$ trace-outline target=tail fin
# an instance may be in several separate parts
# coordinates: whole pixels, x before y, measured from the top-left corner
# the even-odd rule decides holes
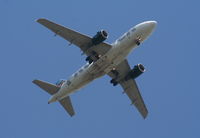
[[[50,84],[50,83],[39,80],[33,80],[34,85],[35,84],[47,92],[51,95],[55,94],[55,93],[61,88],[53,84]]]
[[[35,84],[47,92],[51,95],[55,94],[55,93],[61,88],[53,84],[51,84],[47,82],[39,80],[33,80],[34,85]],[[68,113],[71,117],[72,116],[75,114],[71,101],[69,96],[64,98],[59,101],[60,103]]]

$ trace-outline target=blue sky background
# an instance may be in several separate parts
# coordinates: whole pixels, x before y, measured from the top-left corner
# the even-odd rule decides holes
[[[0,138],[67,138],[65,137],[75,138],[81,137],[86,138],[119,138],[123,137],[128,138],[164,138],[175,137],[186,138],[190,137],[195,138],[200,138],[200,109],[199,72],[200,68],[199,59],[199,35],[200,27],[199,8],[200,2],[197,0],[166,0],[168,1],[154,0],[149,1],[141,0],[83,0],[42,0],[0,0],[0,64],[0,87],[1,91],[0,106]],[[50,96],[30,82],[36,78],[51,82],[55,82],[61,78],[67,78],[80,67],[85,63],[85,56],[81,56],[80,50],[74,46],[68,46],[68,42],[59,37],[54,37],[54,34],[39,24],[34,21],[40,17],[49,19],[55,22],[91,36],[95,35],[100,29],[106,29],[109,33],[109,38],[107,42],[111,43],[130,28],[139,23],[148,20],[156,20],[158,23],[156,30],[151,37],[132,53],[128,57],[129,62],[133,66],[138,63],[142,63],[146,66],[147,70],[142,76],[137,79],[142,95],[150,113],[145,121],[135,108],[130,106],[130,102],[127,96],[122,94],[122,90],[119,86],[115,87],[109,84],[110,78],[106,76],[93,82],[89,85],[73,95],[72,99],[76,114],[73,118],[69,117],[61,106],[57,102],[48,106],[47,102]]]

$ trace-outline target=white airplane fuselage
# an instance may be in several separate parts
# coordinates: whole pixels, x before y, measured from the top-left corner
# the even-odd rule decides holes
[[[130,29],[128,32],[124,34],[112,44],[112,48],[105,54],[99,58],[96,62],[92,62],[91,64],[88,63],[71,76],[69,80],[65,81],[61,86],[58,92],[53,95],[52,96],[49,100],[48,102],[51,103],[60,100],[69,95],[75,92],[89,83],[94,80],[107,74],[124,60],[131,51],[138,46],[136,42],[137,39],[141,42],[142,42],[148,38],[154,29],[156,25],[156,21],[148,21],[141,23]]]

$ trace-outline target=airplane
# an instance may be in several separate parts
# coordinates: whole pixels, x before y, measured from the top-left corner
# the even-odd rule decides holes
[[[86,59],[87,63],[83,66],[76,72],[67,80],[60,80],[55,84],[50,83],[40,80],[33,80],[34,85],[35,84],[53,96],[51,96],[48,102],[48,104],[58,101],[64,108],[70,116],[74,116],[75,114],[70,97],[70,95],[82,88],[94,80],[103,76],[107,75],[111,77],[110,83],[114,86],[120,84],[124,91],[132,102],[145,120],[146,116],[147,118],[148,111],[144,102],[141,95],[135,80],[140,75],[145,72],[145,68],[142,64],[138,64],[131,68],[126,58],[128,54],[136,48],[150,36],[155,29],[157,22],[155,21],[146,21],[136,25],[137,26],[132,27],[129,31],[125,33],[118,39],[111,44],[104,42],[108,37],[108,33],[104,30],[100,30],[92,37],[90,37],[68,28],[55,23],[46,19],[38,19],[37,22],[46,27],[58,35],[70,42],[70,46],[72,44],[78,46],[82,50],[83,54],[87,55]]]

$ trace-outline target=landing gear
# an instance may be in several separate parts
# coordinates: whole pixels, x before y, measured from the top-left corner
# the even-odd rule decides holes
[[[88,56],[86,59],[87,63],[88,61],[90,65],[93,61],[91,57],[92,56]]]
[[[135,42],[139,47],[141,39],[141,38],[142,37],[138,36],[135,41]]]
[[[116,70],[114,69],[110,71],[117,77],[119,74],[120,73]]]
[[[95,61],[96,61],[100,58],[100,54],[99,56],[98,53],[94,51],[92,51],[90,57],[89,55],[86,59],[87,63],[88,61],[89,63],[90,64]]]
[[[140,45],[140,41],[138,40],[135,41],[138,46]]]
[[[119,83],[114,79],[113,79],[109,82],[113,84],[113,86],[115,86]]]
[[[101,57],[98,55],[99,54],[94,51],[92,51],[92,54],[97,60]]]
[[[114,76],[115,79],[113,79],[109,82],[113,84],[113,86],[115,86],[119,83],[118,82],[116,79],[117,77],[118,79],[119,73],[114,67],[111,71],[112,73],[115,77]]]

